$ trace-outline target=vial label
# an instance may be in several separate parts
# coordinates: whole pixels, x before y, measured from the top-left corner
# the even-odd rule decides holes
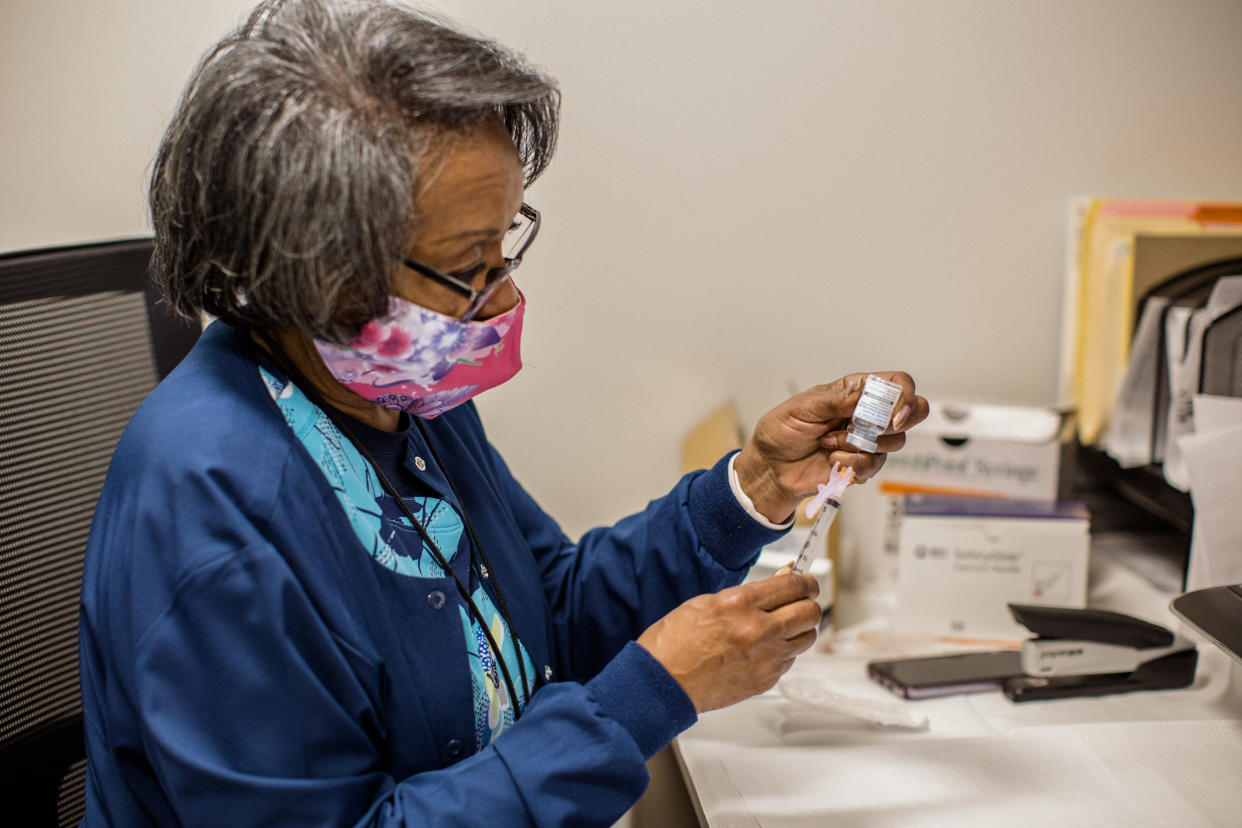
[[[861,395],[854,412],[854,419],[875,424],[887,429],[894,408],[900,397],[901,386],[884,380],[875,376],[868,376]]]

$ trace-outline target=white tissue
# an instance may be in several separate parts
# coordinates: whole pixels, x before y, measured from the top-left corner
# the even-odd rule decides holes
[[[925,715],[913,711],[900,702],[885,702],[846,696],[828,689],[822,681],[806,676],[791,676],[784,677],[777,687],[781,695],[792,703],[829,712],[842,714],[874,725],[914,729],[927,728],[928,720]]]

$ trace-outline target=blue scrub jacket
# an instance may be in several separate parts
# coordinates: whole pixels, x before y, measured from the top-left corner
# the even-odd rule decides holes
[[[87,543],[80,621],[81,675],[88,761],[86,825],[609,825],[637,800],[648,782],[645,761],[695,720],[694,707],[674,679],[633,639],[686,598],[738,583],[762,546],[780,536],[746,515],[729,488],[726,462],[683,476],[670,493],[611,527],[591,530],[575,545],[521,487],[487,439],[473,404],[463,405],[427,423],[427,432],[465,502],[459,504],[417,429],[411,429],[406,463],[441,498],[469,512],[501,584],[518,635],[535,663],[539,686],[519,721],[483,750],[475,752],[471,679],[453,579],[413,578],[382,567],[367,554],[323,474],[287,425],[260,379],[252,347],[238,331],[219,320],[209,326],[192,352],[139,408],[116,449]]]

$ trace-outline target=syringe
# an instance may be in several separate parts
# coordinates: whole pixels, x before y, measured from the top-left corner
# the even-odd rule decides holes
[[[792,567],[794,572],[800,574],[806,573],[814,560],[825,546],[825,537],[839,510],[841,496],[846,488],[853,480],[855,471],[850,467],[841,468],[840,463],[836,462],[833,466],[827,484],[818,484],[818,494],[806,506],[807,518],[813,517],[818,509],[820,513],[815,520],[808,536]]]

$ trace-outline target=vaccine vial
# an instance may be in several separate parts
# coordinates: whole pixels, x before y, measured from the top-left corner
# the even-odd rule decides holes
[[[901,386],[874,375],[868,375],[847,431],[846,442],[864,451],[875,453],[878,449],[876,439],[887,429],[902,391]]]

